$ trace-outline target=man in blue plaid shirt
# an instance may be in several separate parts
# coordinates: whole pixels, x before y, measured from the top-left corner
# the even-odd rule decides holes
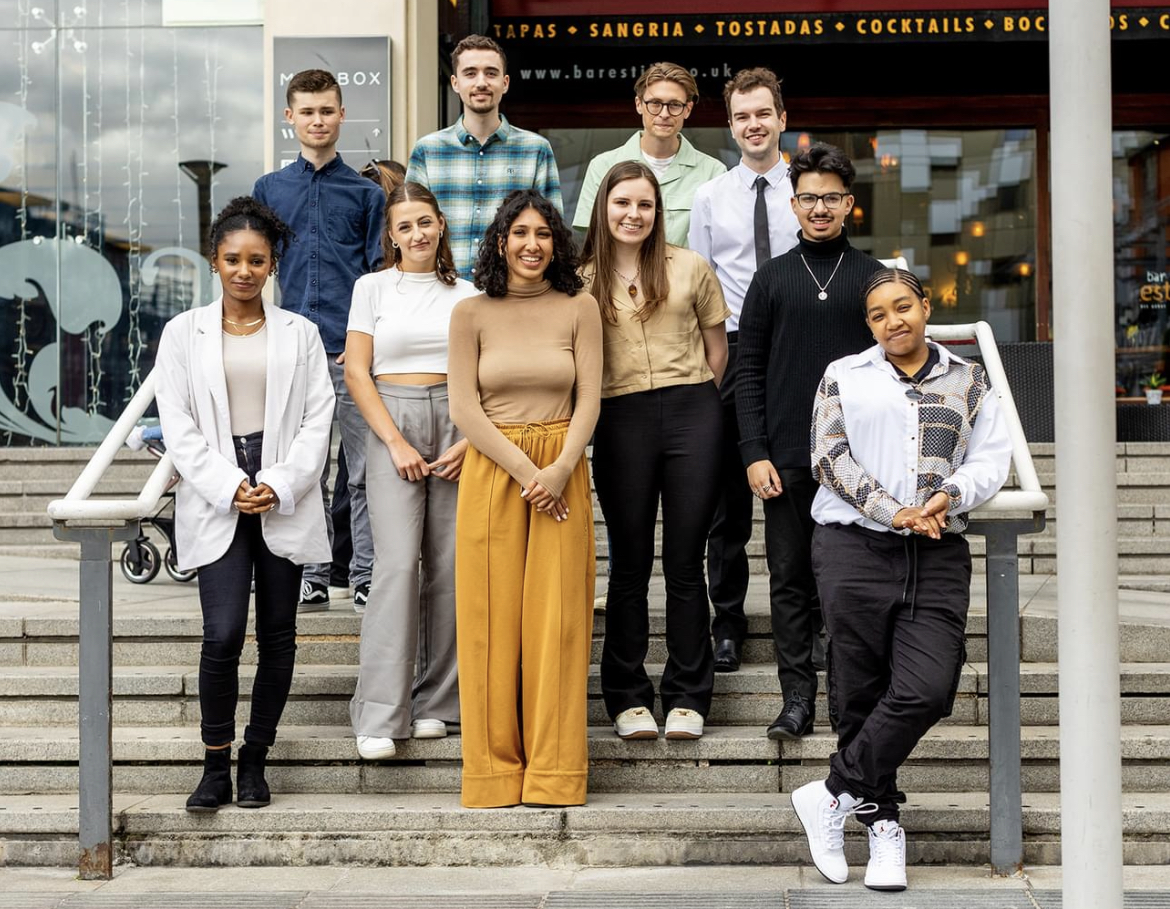
[[[563,211],[557,166],[549,142],[537,134],[513,126],[499,112],[500,101],[509,88],[505,53],[493,39],[473,34],[460,41],[452,53],[452,86],[463,102],[463,115],[455,124],[419,139],[412,152],[406,179],[427,186],[438,199],[450,232],[450,240],[456,266],[462,276],[470,278],[479,252],[479,243],[506,194],[517,189],[534,188]]]

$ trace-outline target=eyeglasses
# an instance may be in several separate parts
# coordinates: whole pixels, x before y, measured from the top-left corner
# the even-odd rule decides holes
[[[802,193],[798,193],[795,197],[800,207],[805,210],[811,210],[815,208],[818,201],[823,202],[826,208],[830,210],[834,210],[840,207],[845,197],[843,193],[828,193],[824,194]]]
[[[679,116],[687,106],[686,102],[675,100],[665,102],[659,99],[642,99],[643,106],[652,114],[656,116],[661,113],[664,107],[665,107],[671,116]]]

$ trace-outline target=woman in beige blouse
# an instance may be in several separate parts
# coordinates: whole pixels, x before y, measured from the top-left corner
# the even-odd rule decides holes
[[[653,172],[640,161],[615,164],[601,182],[583,249],[586,284],[598,300],[604,328],[602,402],[593,451],[595,483],[610,539],[610,569],[601,675],[603,697],[617,735],[625,739],[657,738],[659,731],[653,712],[654,687],[643,666],[648,646],[648,586],[653,564],[656,517],[661,503],[663,572],[665,576],[667,660],[660,685],[666,739],[693,739],[701,737],[713,690],[713,660],[703,563],[706,540],[717,501],[722,411],[717,387],[728,359],[724,321],[729,314],[717,278],[701,255],[666,243],[661,193]]]
[[[465,807],[584,804],[587,778],[586,687],[591,641],[595,566],[591,498],[584,451],[597,421],[601,372],[601,328],[596,301],[582,290],[572,236],[555,207],[532,189],[507,195],[483,239],[474,281],[484,293],[457,303],[451,318],[448,375],[451,417],[470,443],[463,465],[456,519],[456,604],[463,761],[462,802]]]

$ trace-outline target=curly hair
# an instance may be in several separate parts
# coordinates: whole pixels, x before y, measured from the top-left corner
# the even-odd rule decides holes
[[[665,212],[660,186],[653,171],[643,162],[631,160],[615,164],[602,179],[597,192],[589,225],[581,252],[581,260],[593,269],[590,293],[597,299],[603,318],[611,324],[618,324],[617,311],[613,300],[615,241],[611,235],[608,223],[609,196],[616,186],[627,180],[645,179],[653,189],[655,200],[655,220],[649,236],[640,246],[638,259],[644,295],[637,318],[644,322],[664,304],[669,294],[669,279],[666,266],[668,247],[665,235]]]
[[[444,219],[436,197],[425,187],[415,182],[407,182],[398,186],[389,193],[384,212],[385,229],[382,234],[383,270],[398,266],[402,259],[402,252],[399,246],[395,244],[391,236],[392,210],[395,205],[408,202],[420,202],[429,206],[434,212],[437,219]],[[458,275],[446,230],[441,230],[436,254],[435,273],[441,283],[451,287],[455,284]]]
[[[888,283],[897,283],[906,285],[919,300],[927,300],[928,296],[920,280],[914,272],[896,267],[885,267],[874,272],[869,278],[861,292],[860,299],[864,312],[868,315],[868,298],[877,288]]]
[[[851,159],[839,148],[819,141],[792,158],[789,168],[789,175],[794,192],[798,191],[798,184],[800,176],[806,173],[837,174],[848,193],[856,176],[856,171]]]
[[[531,208],[544,218],[552,231],[553,256],[544,274],[554,289],[572,296],[582,289],[584,283],[578,273],[578,256],[572,232],[555,206],[534,189],[513,190],[505,197],[482,240],[475,269],[475,286],[490,297],[499,298],[507,295],[509,271],[504,250],[512,224],[524,210]]]
[[[241,230],[253,230],[265,236],[270,246],[273,264],[277,263],[295,239],[295,233],[272,209],[249,196],[239,196],[229,201],[213,221],[209,230],[211,257],[215,258],[220,245],[227,234]]]

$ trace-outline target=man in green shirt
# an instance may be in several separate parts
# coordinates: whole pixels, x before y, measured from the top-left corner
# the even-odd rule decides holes
[[[693,196],[698,187],[727,171],[725,165],[716,159],[700,152],[680,133],[698,98],[697,84],[688,70],[673,63],[661,62],[647,66],[635,84],[636,108],[642,118],[643,129],[635,134],[621,147],[600,154],[591,161],[584,178],[573,221],[574,228],[586,229],[589,224],[598,188],[605,175],[614,164],[629,160],[641,160],[654,171],[660,184],[665,208],[667,242],[679,246],[686,247]]]

